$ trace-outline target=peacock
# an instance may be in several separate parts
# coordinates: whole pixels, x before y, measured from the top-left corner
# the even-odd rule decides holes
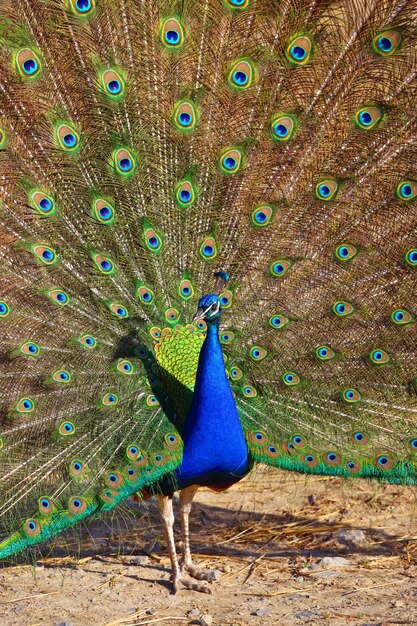
[[[0,557],[5,560],[78,524],[108,513],[131,496],[157,498],[171,560],[173,592],[183,588],[209,592],[214,573],[200,570],[191,559],[189,532],[190,506],[199,486],[223,491],[247,475],[256,464],[311,474],[370,479],[405,485],[417,484],[417,110],[417,0],[13,0],[2,0],[0,34],[0,218]],[[179,560],[174,541],[173,494],[179,491],[183,554]]]

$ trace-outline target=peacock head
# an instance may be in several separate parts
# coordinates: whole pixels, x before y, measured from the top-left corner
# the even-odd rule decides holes
[[[221,310],[219,294],[225,287],[229,279],[229,275],[224,271],[214,273],[216,280],[213,292],[205,295],[199,300],[197,310],[192,319],[193,323],[202,319],[209,323],[214,322],[220,317]]]

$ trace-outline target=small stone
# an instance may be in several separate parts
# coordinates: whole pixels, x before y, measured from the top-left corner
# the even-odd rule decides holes
[[[303,619],[307,618],[314,617],[318,614],[314,612],[307,610],[302,610],[304,611],[299,611],[293,615],[297,619]]]
[[[140,555],[142,556],[137,556],[132,558],[130,561],[130,565],[139,566],[144,566],[148,564],[149,564],[149,557],[144,555]],[[146,544],[149,545],[151,544]]]
[[[200,617],[199,622],[200,626],[211,626],[213,622],[213,617],[209,614],[207,614]]]
[[[295,581],[299,583],[305,582],[304,581],[304,577],[302,576],[297,576],[296,578],[295,576]]]
[[[197,608],[192,608],[194,609],[189,610],[187,614],[187,616],[193,618],[191,617],[196,617],[200,615],[201,611]]]
[[[147,611],[146,609],[146,614],[149,615],[154,615],[157,611],[154,609],[148,609]]]
[[[340,573],[334,570],[328,570],[326,571],[321,571],[315,572],[311,575],[315,578],[327,578],[331,577],[336,576]]]
[[[340,567],[345,567],[349,565],[350,564],[349,560],[343,557],[325,557],[319,561],[318,565],[325,568]]]
[[[270,609],[267,607],[263,607],[255,610],[252,614],[258,617],[262,617],[266,616],[270,613]]]
[[[335,533],[335,537],[342,543],[351,545],[360,544],[366,543],[367,539],[363,531],[359,529],[341,529]]]
[[[73,626],[71,622],[67,621],[63,622],[61,622],[54,625],[55,626]]]

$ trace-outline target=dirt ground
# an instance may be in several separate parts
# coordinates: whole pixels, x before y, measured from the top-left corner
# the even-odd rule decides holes
[[[169,563],[155,504],[132,504],[130,510],[138,519],[135,527],[122,515],[122,522],[115,520],[115,525],[95,524],[71,557],[42,556],[35,565],[8,565],[0,569],[0,626],[129,626],[151,624],[211,624],[215,626],[282,624],[288,626],[306,624],[356,626],[417,624],[417,569],[416,494],[412,489],[336,479],[307,477],[283,472],[270,472],[260,469],[225,494],[200,489],[192,514],[191,526],[193,551],[199,564],[219,570],[219,579],[210,586],[212,595],[183,591],[174,596],[169,593]]]

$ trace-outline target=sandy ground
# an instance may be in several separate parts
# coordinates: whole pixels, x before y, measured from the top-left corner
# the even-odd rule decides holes
[[[132,504],[131,511],[138,518],[135,528],[123,514],[111,529],[108,524],[93,525],[80,550],[68,538],[66,546],[74,555],[66,559],[55,555],[62,547],[54,547],[55,552],[38,560],[36,566],[10,564],[0,570],[0,626],[53,626],[64,623],[68,626],[129,626],[149,624],[208,624],[226,626],[259,624],[356,626],[417,624],[417,565],[416,495],[413,489],[334,479],[305,477],[300,475],[259,471],[223,495],[200,489],[192,514],[192,547],[197,561],[205,567],[218,569],[220,578],[210,586],[212,595],[183,591],[174,596],[169,593],[169,564],[155,505]],[[336,557],[347,559],[338,565]]]

